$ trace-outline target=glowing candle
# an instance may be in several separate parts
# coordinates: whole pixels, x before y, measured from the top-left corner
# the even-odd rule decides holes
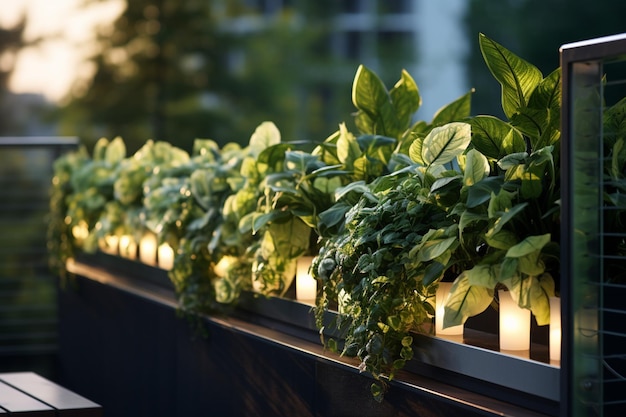
[[[72,234],[73,236],[79,244],[83,242],[89,235],[89,231],[87,223],[85,221],[81,220],[78,224],[73,226],[72,229]]]
[[[530,310],[520,308],[516,302],[511,297],[509,291],[501,291],[499,293],[499,312],[500,350],[521,351],[530,350]]]
[[[227,277],[229,271],[233,264],[237,261],[237,257],[228,255],[222,257],[218,263],[214,267],[214,273],[219,277],[223,278]]]
[[[106,253],[113,255],[118,255],[118,249],[119,240],[118,236],[114,235],[109,235],[99,240],[99,246],[100,250]]]
[[[142,237],[139,244],[139,257],[141,262],[148,265],[155,266],[157,265],[157,236],[151,232],[146,232]]]
[[[137,245],[132,237],[128,235],[122,235],[119,240],[119,250],[120,256],[133,260],[137,258]]]
[[[168,243],[164,243],[158,246],[158,264],[159,268],[169,271],[173,268],[174,260],[174,252],[172,247]]]
[[[556,361],[560,361],[561,357],[561,313],[560,298],[556,297],[550,297],[550,341],[549,339],[550,347],[550,360]]]
[[[309,304],[314,304],[315,302],[317,290],[317,281],[310,275],[310,268],[314,257],[306,256],[298,258],[296,265],[296,300]]]
[[[453,283],[445,282],[440,282],[436,294],[436,314],[435,312],[436,335],[463,335],[463,325],[459,325],[450,327],[443,329],[444,310],[444,305],[449,293]]]

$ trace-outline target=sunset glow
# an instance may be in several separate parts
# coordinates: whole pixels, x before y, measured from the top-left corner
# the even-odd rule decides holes
[[[97,26],[110,24],[123,10],[124,2],[120,0],[112,0],[81,7],[82,0],[56,0],[52,2],[48,0],[2,0],[2,14],[0,14],[0,25],[10,27],[17,23],[22,15],[26,12],[27,24],[25,32],[26,41],[41,37],[45,40],[39,46],[27,48],[20,52],[10,84],[11,90],[17,93],[31,93],[42,94],[51,101],[59,102],[68,94],[75,80],[89,79],[94,70],[86,60],[93,52]]]

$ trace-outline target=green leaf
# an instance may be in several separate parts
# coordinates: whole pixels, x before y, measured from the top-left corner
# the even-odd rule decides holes
[[[516,245],[508,249],[506,256],[510,258],[518,258],[529,254],[536,251],[540,251],[546,244],[550,242],[551,236],[549,233],[542,235],[534,236],[530,236],[526,238],[522,241]]]
[[[425,138],[422,147],[422,160],[428,165],[436,164],[441,165],[446,164],[465,151],[471,140],[471,125],[466,123],[454,122],[441,127],[434,128]]]
[[[355,159],[361,156],[362,152],[356,139],[353,134],[348,131],[343,123],[340,127],[340,133],[337,142],[337,146],[336,150],[339,161],[344,164],[351,170]]]
[[[468,208],[474,208],[492,199],[492,195],[499,195],[502,185],[502,179],[499,177],[487,177],[468,188],[467,200],[466,204]]]
[[[469,186],[474,185],[490,174],[490,167],[488,159],[478,151],[474,149],[467,151],[464,174],[464,185]]]
[[[319,218],[320,224],[328,228],[334,227],[339,224],[344,220],[346,212],[353,206],[345,203],[339,202],[334,205],[328,209],[319,214]]]
[[[471,91],[458,98],[452,102],[446,105],[437,111],[432,120],[431,124],[436,127],[445,125],[446,124],[452,122],[460,121],[470,116],[471,108],[471,97],[475,90],[471,90]]]
[[[498,161],[498,166],[505,171],[523,164],[525,163],[529,155],[525,152],[518,152],[507,155]]]
[[[509,124],[495,117],[480,115],[472,118],[468,120],[472,127],[472,145],[480,152],[487,157],[498,160],[509,154],[516,152],[522,152],[526,150],[526,145],[523,137],[521,133]]]
[[[352,95],[352,101],[355,107],[360,110],[365,112],[371,119],[376,119],[379,109],[387,103],[390,103],[390,97],[385,86],[378,76],[372,71],[363,65],[359,65],[353,82]]]
[[[447,250],[457,241],[457,237],[451,237],[444,239],[439,239],[425,242],[420,249],[417,255],[417,260],[421,262],[426,262],[434,259],[440,256]]]
[[[516,234],[514,232],[506,230],[500,230],[500,231],[490,236],[486,236],[485,239],[486,242],[489,246],[497,249],[506,250],[518,243],[518,239]]]
[[[273,122],[262,122],[255,130],[250,139],[249,144],[250,151],[253,156],[256,157],[265,149],[277,144],[281,142],[281,136],[279,130]]]
[[[490,305],[493,298],[493,291],[483,286],[471,286],[466,272],[463,272],[454,282],[451,288],[449,296],[444,307],[444,318],[443,327],[446,328],[464,324],[467,318],[474,316],[481,313]]]
[[[399,127],[401,130],[405,130],[409,128],[413,114],[418,110],[421,105],[422,101],[417,84],[406,70],[403,69],[401,73],[401,77],[389,93],[395,110],[396,117],[399,123]]]
[[[121,137],[117,137],[110,142],[106,148],[105,152],[104,157],[105,162],[110,165],[115,165],[121,162],[126,156],[126,149],[124,141]]]
[[[404,347],[411,347],[413,343],[413,338],[410,336],[405,336],[401,341],[401,345]]]
[[[484,264],[486,265],[475,265],[472,269],[465,271],[469,282],[469,285],[474,286],[481,286],[490,289],[494,289],[498,282],[498,278],[499,274],[498,268],[494,265]]]
[[[541,72],[535,66],[520,58],[501,45],[485,36],[484,34],[480,34],[479,39],[480,48],[484,59],[490,71],[496,80],[501,84],[502,90],[502,107],[506,116],[510,118],[521,109],[525,108],[532,93],[538,85],[543,79]]]
[[[529,203],[521,203],[507,210],[503,213],[500,216],[496,221],[492,228],[488,231],[486,236],[492,236],[500,231],[507,223],[513,219],[527,207]]]
[[[529,137],[532,149],[538,149],[545,146],[553,144],[560,136],[561,85],[561,74],[560,67],[554,71],[539,84],[531,96],[527,108],[520,110],[519,114],[514,115],[511,119],[512,124]]]
[[[422,153],[424,138],[418,135],[411,143],[409,147],[408,152],[409,157],[412,161],[421,165],[426,165],[422,157]]]

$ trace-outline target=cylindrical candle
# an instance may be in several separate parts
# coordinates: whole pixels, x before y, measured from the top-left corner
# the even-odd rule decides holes
[[[169,271],[173,268],[174,260],[174,252],[172,247],[167,243],[162,243],[158,248],[158,264],[159,268]]]
[[[561,357],[561,311],[560,298],[556,297],[549,297],[550,307],[550,341],[549,339],[550,347],[550,360],[556,361],[560,361]]]
[[[148,265],[155,266],[157,265],[157,235],[151,232],[146,232],[142,237],[140,241],[139,248],[139,257],[141,262]]]
[[[443,329],[444,310],[444,305],[449,293],[453,283],[445,282],[439,282],[436,294],[436,306],[435,321],[436,335],[463,335],[463,325],[459,325],[450,327]]]
[[[108,235],[99,240],[99,246],[100,250],[108,254],[113,255],[118,255],[119,246],[119,237],[115,235]]]
[[[119,250],[120,256],[133,260],[135,260],[137,256],[137,245],[132,236],[128,235],[122,235],[119,240]]]
[[[313,259],[311,256],[302,256],[297,260],[296,267],[296,300],[310,304],[314,304],[316,298],[317,288],[317,281],[310,275],[310,269]]]
[[[499,310],[500,350],[521,351],[530,350],[530,327],[531,321],[530,314],[530,310],[520,308],[516,302],[511,297],[510,292],[501,290],[499,293]]]
[[[228,255],[222,257],[214,267],[214,272],[217,276],[222,278],[227,277],[229,269],[231,268],[233,264],[237,261],[237,257]]]

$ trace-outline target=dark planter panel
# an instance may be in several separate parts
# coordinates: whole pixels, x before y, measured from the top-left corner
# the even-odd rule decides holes
[[[177,315],[173,296],[154,289],[104,283],[79,275],[73,285],[59,293],[60,334],[60,384],[102,405],[106,416],[122,417],[127,416],[181,417],[200,416],[295,416],[336,417],[345,416],[373,417],[436,416],[542,416],[535,412],[426,378],[410,374],[393,383],[382,404],[375,402],[369,393],[371,378],[358,372],[353,362],[325,353],[319,346],[259,324],[247,324],[239,319],[212,317],[193,323]]]

